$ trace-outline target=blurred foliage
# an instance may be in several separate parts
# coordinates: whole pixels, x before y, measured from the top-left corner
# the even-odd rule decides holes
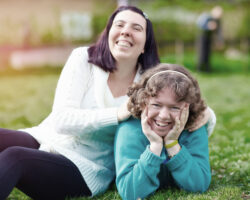
[[[96,41],[97,39],[100,35],[105,27],[108,20],[109,15],[105,14],[95,14],[93,17],[92,21],[93,35],[93,41]]]
[[[159,44],[161,44],[178,39],[187,42],[195,42],[198,32],[195,22],[196,18],[203,12],[209,12],[213,6],[218,5],[222,6],[224,10],[222,25],[223,27],[223,33],[225,40],[233,40],[237,41],[250,38],[249,16],[250,0],[218,0],[214,1],[208,0],[156,0],[152,1],[148,0],[130,0],[130,3],[141,8],[148,14],[150,19],[153,23],[156,34],[156,38]],[[92,0],[93,7],[90,11],[92,18],[93,37],[88,40],[78,40],[70,41],[62,37],[62,27],[60,27],[60,16],[64,11],[59,7],[63,2],[57,4],[57,6],[48,13],[53,17],[50,21],[41,23],[41,14],[37,14],[27,10],[27,12],[30,12],[29,17],[26,22],[29,26],[31,32],[28,38],[31,45],[51,44],[72,43],[76,44],[89,43],[96,41],[96,40],[103,30],[111,13],[113,12],[117,5],[117,0],[109,0],[105,1],[105,5],[101,0]],[[0,33],[0,43],[21,44],[24,24],[19,24],[8,17],[6,17],[1,19],[2,26],[3,28]],[[85,11],[80,9],[75,12],[83,12]]]
[[[135,1],[135,0],[130,3],[143,9],[148,15],[153,24],[157,42],[162,45],[179,40],[186,42],[195,42],[199,31],[196,25],[196,18],[203,12],[209,12],[216,5],[222,6],[224,10],[224,14],[222,20],[223,34],[225,41],[239,41],[242,39],[250,39],[249,16],[249,11],[250,5],[249,1],[240,0],[222,1],[208,1],[200,0],[196,1],[192,0],[173,0],[169,1],[163,0],[152,1],[146,0],[141,0]],[[109,8],[107,11],[97,12],[94,13],[93,21],[92,25],[94,30],[93,41],[95,41],[105,27],[108,19],[113,10]]]
[[[237,34],[239,38],[243,38],[250,39],[250,19],[249,6],[248,9],[248,13],[246,10],[246,12],[241,23],[241,25],[239,29]]]

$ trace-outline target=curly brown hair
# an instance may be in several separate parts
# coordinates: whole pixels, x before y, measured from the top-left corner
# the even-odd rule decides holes
[[[159,92],[164,88],[170,88],[175,94],[177,102],[184,101],[190,104],[189,109],[189,116],[185,128],[191,127],[198,117],[203,114],[203,112],[206,108],[205,101],[201,97],[201,92],[197,81],[190,73],[187,69],[182,66],[176,64],[172,64],[162,63],[151,69],[150,69],[143,74],[139,82],[134,84],[129,88],[128,92],[129,100],[128,105],[128,109],[132,114],[135,118],[140,118],[141,114],[143,110],[147,104],[149,97],[156,97]],[[167,70],[171,70],[172,73],[158,73]],[[179,72],[175,74],[173,71]]]

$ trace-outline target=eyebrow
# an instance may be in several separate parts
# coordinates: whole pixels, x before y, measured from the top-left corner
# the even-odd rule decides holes
[[[139,26],[139,27],[143,29],[141,30],[144,30],[143,26],[139,24],[136,23],[132,23],[133,26]],[[117,20],[113,22],[114,24],[116,23],[123,22],[121,23],[126,23],[126,21],[122,20]]]
[[[177,103],[172,103],[167,106],[172,106],[181,107],[181,104],[180,106],[181,102],[175,102]],[[163,103],[157,100],[153,100],[155,101],[151,102],[151,104],[157,103],[158,104],[163,104]]]

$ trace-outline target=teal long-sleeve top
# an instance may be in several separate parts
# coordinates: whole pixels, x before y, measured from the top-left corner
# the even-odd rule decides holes
[[[211,174],[209,160],[208,137],[206,127],[204,126],[193,132],[183,131],[178,139],[181,149],[174,157],[169,160],[167,152],[164,147],[160,156],[156,155],[149,150],[149,142],[148,140],[142,131],[140,120],[131,117],[128,121],[123,122],[119,125],[116,133],[114,149],[116,169],[116,185],[119,193],[123,200],[135,200],[139,198],[144,198],[155,192],[158,188],[162,188],[170,186],[177,186],[178,188],[193,192],[204,192],[208,189],[211,179]]]

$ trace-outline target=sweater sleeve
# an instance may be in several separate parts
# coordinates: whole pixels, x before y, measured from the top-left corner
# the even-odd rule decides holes
[[[208,108],[210,113],[210,117],[207,123],[207,128],[208,136],[209,138],[212,134],[214,130],[216,123],[216,116],[213,110],[209,107]]]
[[[90,109],[85,109],[81,108],[82,99],[88,89],[89,82],[92,77],[93,70],[93,66],[88,62],[88,58],[87,47],[77,48],[78,49],[73,50],[64,67],[61,74],[57,85],[53,107],[53,109],[50,117],[53,119],[53,125],[58,133],[67,134],[75,134],[77,135],[93,131],[109,125],[115,125],[118,123],[117,118],[117,107],[110,108]]]
[[[140,120],[136,125],[132,124],[130,119],[130,121],[120,124],[116,133],[115,144],[114,150],[115,154],[116,174],[117,174],[116,183],[118,191],[121,196],[123,200],[135,200],[139,198],[144,198],[146,197],[158,189],[160,183],[157,177],[160,170],[160,165],[164,160],[164,156],[160,157],[154,154],[149,150],[148,141],[142,132],[140,126]]]
[[[179,142],[181,145],[181,151],[175,156],[171,159],[166,164],[172,175],[177,185],[181,188],[188,191],[195,192],[205,192],[208,188],[210,184],[211,178],[210,166],[209,161],[208,139],[207,132],[205,126],[204,126],[194,132],[185,134],[180,138]]]

